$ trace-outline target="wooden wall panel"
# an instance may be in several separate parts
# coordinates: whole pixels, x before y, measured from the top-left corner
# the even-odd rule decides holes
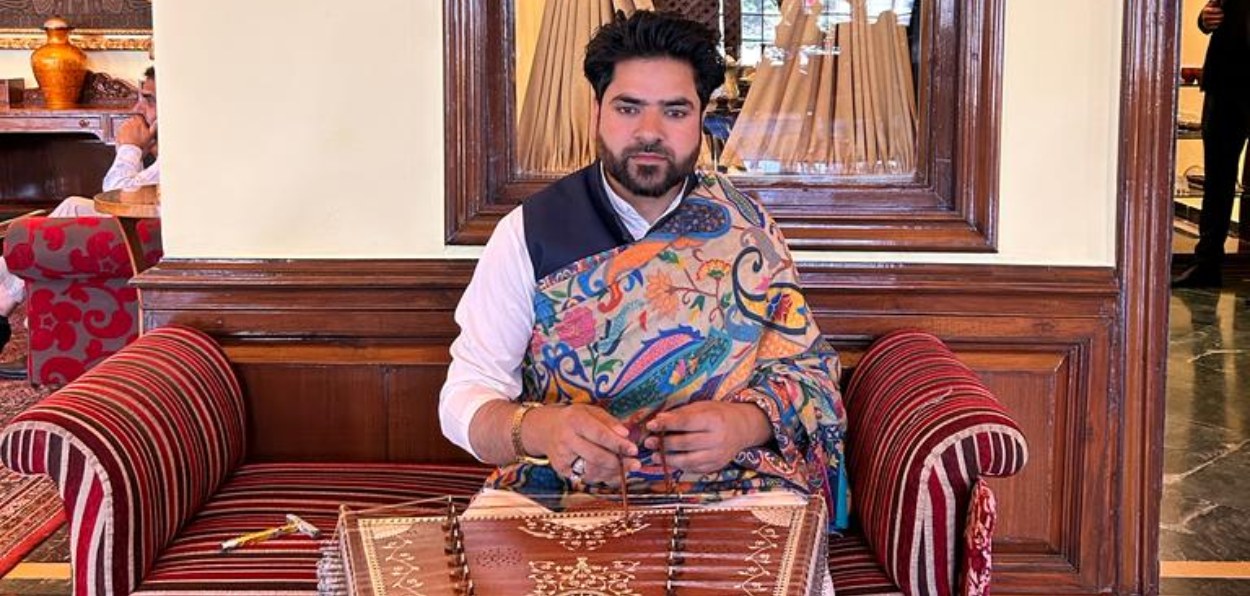
[[[439,391],[446,377],[447,361],[422,366],[404,367],[394,369],[389,380],[388,395],[389,452],[392,459],[427,463],[448,462],[472,463],[477,460],[446,439],[439,430],[438,407]]]
[[[275,364],[245,363],[236,366],[246,396],[249,416],[248,454],[254,461],[378,461],[386,459],[387,413],[381,370],[370,365]]]
[[[1089,574],[1098,568],[1096,545],[1082,541],[1079,528],[1089,527],[1107,531],[1105,517],[1089,515],[1111,505],[1100,482],[1089,482],[1089,470],[1102,462],[1086,462],[1081,432],[1088,393],[1080,391],[1081,372],[1089,367],[1081,365],[1082,347],[1074,345],[1041,351],[1021,353],[959,350],[960,357],[975,370],[1016,417],[1029,444],[1030,458],[1027,466],[1017,477],[990,480],[1001,505],[995,548],[996,568],[1034,581],[1018,581],[1021,588],[1038,588],[1036,573],[1043,568],[1051,573],[1046,582],[1075,589],[1096,584],[1097,578]],[[1096,502],[1095,506],[1082,508],[1082,503]]]
[[[999,352],[972,352],[960,351],[960,357],[977,372],[1003,403],[1016,416],[1029,445],[1030,455],[1029,465],[1016,477],[992,481],[993,487],[1002,501],[1000,530],[1013,540],[999,544],[999,552],[1029,552],[1053,554],[1062,552],[1060,518],[1066,503],[1064,475],[1055,465],[1067,459],[1072,442],[1069,438],[1074,392],[1070,391],[1071,351],[1007,354]],[[1045,507],[1025,507],[1036,501],[1044,501]],[[1038,500],[1038,495],[1050,497]]]

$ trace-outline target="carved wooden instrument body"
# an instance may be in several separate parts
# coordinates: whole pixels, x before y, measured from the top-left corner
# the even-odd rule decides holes
[[[436,596],[460,594],[557,596],[564,595],[648,596],[653,595],[796,595],[819,594],[825,572],[826,514],[822,499],[812,499],[805,504],[743,508],[696,506],[665,506],[627,509],[611,508],[528,515],[505,511],[407,517],[345,512],[339,524],[339,542],[348,594],[378,596]]]

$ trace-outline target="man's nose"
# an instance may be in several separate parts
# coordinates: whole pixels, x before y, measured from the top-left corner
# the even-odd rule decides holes
[[[649,142],[657,140],[661,137],[662,125],[662,116],[658,112],[649,110],[644,110],[634,135],[641,141]]]

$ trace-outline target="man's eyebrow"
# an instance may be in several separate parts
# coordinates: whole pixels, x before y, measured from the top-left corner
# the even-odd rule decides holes
[[[668,107],[691,107],[695,104],[686,98],[680,98],[678,99],[668,100],[661,102],[661,105]]]
[[[623,103],[633,105],[650,105],[651,102],[642,99],[627,95],[618,95],[610,100],[614,103]],[[666,99],[657,103],[664,107],[691,107],[695,104],[687,98]]]

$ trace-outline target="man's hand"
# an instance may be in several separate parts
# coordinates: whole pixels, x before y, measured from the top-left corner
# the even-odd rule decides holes
[[[1200,17],[1202,28],[1205,32],[1211,32],[1219,28],[1223,21],[1224,17],[1224,12],[1221,5],[1221,0],[1209,0],[1207,4],[1202,9]]]
[[[553,467],[562,477],[574,479],[572,465],[578,457],[584,461],[579,480],[588,484],[602,483],[611,486],[620,486],[621,465],[624,464],[626,473],[637,471],[642,467],[637,457],[637,446],[629,441],[627,428],[605,410],[597,406],[575,404],[561,407],[546,406],[535,409],[526,416],[522,428],[522,441],[528,451],[536,455],[545,455]]]
[[[742,450],[767,443],[772,437],[772,427],[764,411],[754,404],[714,401],[700,401],[657,414],[646,426],[650,433],[665,433],[664,446],[668,465],[688,473],[702,475],[718,471],[726,467]],[[659,449],[659,437],[649,436],[643,444],[650,449]]]
[[[120,125],[115,135],[116,142],[120,145],[134,145],[139,147],[145,151],[147,151],[152,142],[154,134],[144,118],[140,116],[132,116]]]

